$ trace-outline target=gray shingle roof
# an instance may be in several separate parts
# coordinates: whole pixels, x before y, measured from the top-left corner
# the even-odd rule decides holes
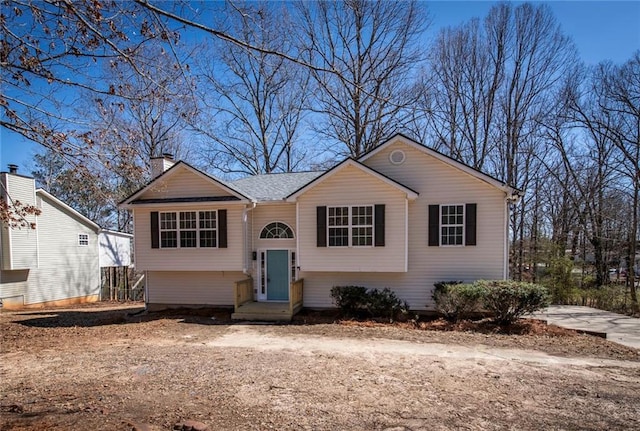
[[[254,198],[260,201],[270,201],[281,200],[322,174],[324,172],[300,172],[298,173],[284,173],[257,175],[248,177],[228,183],[230,186],[244,194]]]

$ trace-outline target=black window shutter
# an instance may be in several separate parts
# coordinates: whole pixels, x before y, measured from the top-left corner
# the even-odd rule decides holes
[[[379,204],[374,206],[374,215],[375,231],[374,235],[375,239],[375,243],[374,246],[378,247],[385,246],[385,204]]]
[[[476,222],[477,204],[473,203],[468,203],[465,207],[465,245],[472,246],[476,246]]]
[[[155,249],[159,248],[159,212],[151,212],[150,215],[151,237],[151,249]]]
[[[327,206],[317,206],[317,247],[327,247]]]
[[[440,234],[440,205],[429,205],[428,212],[428,246],[439,246],[440,244],[439,234]]]
[[[217,211],[217,215],[218,227],[217,225],[218,233],[218,248],[227,248],[227,210],[222,209]]]

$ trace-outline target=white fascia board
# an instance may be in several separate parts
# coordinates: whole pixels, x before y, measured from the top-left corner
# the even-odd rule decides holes
[[[389,145],[398,141],[415,149],[429,155],[442,162],[460,170],[473,177],[503,191],[513,198],[517,197],[521,195],[520,191],[506,184],[463,163],[459,162],[436,151],[399,134],[392,137],[374,149],[360,157],[358,161],[363,162],[381,151]]]
[[[102,229],[100,233],[101,233],[109,235],[119,236],[129,238],[133,238],[134,236],[133,234],[117,231],[110,230],[106,229]]]
[[[149,190],[157,183],[161,181],[166,181],[176,174],[181,169],[185,169],[199,176],[203,179],[214,184],[234,196],[239,198],[244,203],[255,201],[253,199],[232,188],[222,181],[195,168],[183,161],[178,161],[169,169],[154,179],[148,184],[118,204],[118,207],[122,209],[131,209],[130,203]]]
[[[214,201],[192,202],[159,202],[147,203],[143,202],[132,204],[120,204],[118,208],[125,209],[130,209],[132,210],[138,208],[159,208],[174,207],[205,208],[213,206],[220,207],[225,207],[231,205],[246,205],[252,201],[241,201],[237,200],[231,201],[224,200],[226,201]]]
[[[418,197],[418,193],[386,176],[383,175],[369,167],[353,159],[348,158],[328,171],[313,180],[286,198],[286,202],[296,202],[298,197],[323,182],[327,179],[349,166],[355,167],[385,183],[405,193],[408,200],[414,200]]]

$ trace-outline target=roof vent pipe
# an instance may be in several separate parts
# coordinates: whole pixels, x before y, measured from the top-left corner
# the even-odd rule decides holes
[[[9,173],[13,174],[17,174],[18,170],[18,165],[14,164],[9,164],[8,163]]]

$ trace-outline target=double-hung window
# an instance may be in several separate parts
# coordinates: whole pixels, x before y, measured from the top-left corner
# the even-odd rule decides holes
[[[160,248],[212,248],[217,247],[217,211],[183,211],[179,212],[161,212],[159,222]]]
[[[440,210],[441,208],[441,240],[440,244],[444,246],[449,245],[464,245],[464,232],[465,228],[464,215],[464,205],[441,205]]]
[[[368,205],[364,206],[351,206],[327,207],[328,246],[332,247],[346,247],[373,246],[373,206]]]
[[[200,247],[217,247],[217,211],[199,211],[199,227],[200,243]]]
[[[177,242],[178,235],[177,222],[177,213],[173,212],[161,212],[160,215],[160,224],[159,228],[160,232],[160,244],[161,248],[176,248],[178,243]]]

